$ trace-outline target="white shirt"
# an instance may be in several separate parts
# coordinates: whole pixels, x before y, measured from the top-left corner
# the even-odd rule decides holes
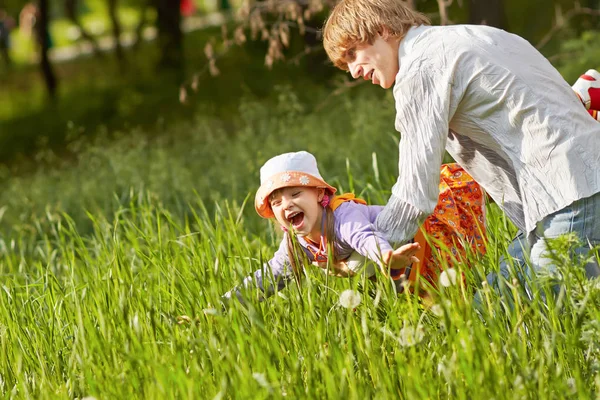
[[[574,201],[600,192],[600,124],[589,115],[571,88],[552,65],[532,46],[520,37],[492,27],[459,25],[455,26],[421,26],[411,28],[399,46],[400,65],[393,91],[396,103],[396,129],[403,135],[399,147],[399,177],[393,188],[390,201],[377,220],[377,229],[385,233],[390,241],[403,242],[414,235],[419,224],[433,211],[438,199],[439,171],[445,149],[485,189],[517,227],[527,232],[534,230],[537,223],[550,214],[564,208]]]

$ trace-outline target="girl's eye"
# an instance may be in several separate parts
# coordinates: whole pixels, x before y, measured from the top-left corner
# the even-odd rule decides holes
[[[276,201],[271,202],[271,206],[273,207],[277,207],[281,205],[281,201],[280,200],[276,200]]]
[[[302,193],[301,191],[296,191],[298,192],[294,192],[292,195],[293,197],[297,197],[298,196]]]

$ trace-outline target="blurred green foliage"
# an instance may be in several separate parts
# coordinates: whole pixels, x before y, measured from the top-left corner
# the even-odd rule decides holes
[[[186,105],[179,103],[181,78],[156,69],[157,51],[154,42],[146,42],[136,51],[127,51],[125,66],[118,64],[109,52],[101,59],[85,56],[69,62],[56,63],[55,67],[61,83],[58,101],[48,104],[36,65],[22,65],[10,71],[0,70],[0,162],[9,163],[14,170],[29,171],[35,169],[35,152],[49,148],[69,159],[69,152],[65,147],[75,133],[68,127],[77,126],[77,135],[90,137],[99,131],[112,133],[138,128],[152,136],[156,134],[158,121],[164,124],[182,120],[190,121],[200,115],[222,120],[228,126],[240,118],[238,108],[242,97],[274,103],[272,89],[277,85],[290,85],[309,114],[314,104],[322,102],[321,91],[333,92],[344,75],[327,64],[322,53],[299,57],[299,64],[289,61],[277,64],[272,71],[264,67],[265,43],[251,41],[241,47],[233,47],[216,61],[221,75],[211,78],[206,70],[207,59],[202,51],[209,41],[218,53],[223,52],[221,27],[212,27],[186,34],[185,42]],[[597,35],[598,17],[578,15],[554,34],[542,50],[559,69],[567,81],[572,83],[583,71],[600,66]],[[524,36],[535,45],[549,32],[555,22],[556,6],[566,12],[574,7],[575,2],[564,0],[519,2],[514,0],[504,0],[508,30]],[[111,34],[104,0],[82,0],[80,4],[80,19],[86,28],[101,36]],[[73,25],[65,20],[61,2],[53,2],[52,36],[57,48],[73,43],[68,34]],[[130,32],[138,22],[142,0],[120,0],[119,15],[125,30]],[[31,60],[34,44],[15,30],[13,34],[13,54],[19,54],[17,61]],[[452,2],[449,10],[450,21],[458,23],[468,20],[469,2]],[[438,2],[430,0],[415,1],[419,9],[431,15],[435,24]],[[304,41],[296,34],[287,55],[291,61],[304,49]],[[25,2],[18,0],[6,0],[5,6],[14,16]],[[215,11],[216,3],[196,0],[200,13]],[[597,0],[580,1],[581,6],[598,7]],[[189,88],[198,71],[197,93]],[[229,24],[228,33],[230,38],[235,24]]]

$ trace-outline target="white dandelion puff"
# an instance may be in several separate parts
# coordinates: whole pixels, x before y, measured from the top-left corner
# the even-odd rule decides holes
[[[422,325],[417,325],[419,326],[414,327],[410,325],[405,325],[400,331],[400,335],[398,339],[401,346],[408,347],[414,346],[422,341],[424,337],[424,331]]]
[[[433,304],[430,309],[433,314],[438,317],[442,317],[444,315],[444,311],[442,306],[439,304]]]
[[[357,307],[361,302],[361,295],[357,292],[353,290],[348,289],[343,291],[340,295],[339,302],[341,306],[349,309],[353,309]]]
[[[445,287],[449,287],[455,285],[457,281],[457,272],[455,269],[451,268],[450,269],[444,270],[440,275],[439,280],[441,285]]]
[[[300,183],[303,185],[308,185],[310,181],[308,177],[306,176],[301,176],[299,179]]]

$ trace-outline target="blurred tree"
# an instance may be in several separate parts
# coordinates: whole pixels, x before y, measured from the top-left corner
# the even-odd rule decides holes
[[[33,24],[34,33],[40,50],[40,65],[43,78],[50,98],[55,98],[58,84],[58,81],[49,58],[49,50],[53,45],[49,30],[49,0],[39,0],[37,7],[33,4],[29,3],[31,11],[34,19]]]
[[[220,0],[219,3],[219,9],[222,11],[228,11],[231,9],[231,5],[229,1],[230,0]]]
[[[87,31],[79,21],[77,9],[78,5],[78,0],[65,0],[64,8],[65,10],[65,14],[70,21],[78,28],[82,38],[88,41],[92,45],[92,49],[93,53],[97,56],[102,56],[98,43],[94,37]]]
[[[156,10],[157,14],[157,18],[156,22],[158,33],[158,43],[161,53],[159,64],[160,68],[174,69],[181,71],[183,66],[183,36],[181,28],[181,17],[180,13],[179,0],[152,0],[152,4]]]
[[[122,30],[119,18],[118,17],[118,4],[117,0],[107,0],[107,6],[109,17],[111,21],[112,27],[113,40],[115,44],[115,53],[120,65],[122,65],[125,59],[122,45],[120,39]]]
[[[139,48],[139,44],[141,43],[143,36],[143,31],[148,22],[147,13],[148,8],[151,6],[151,0],[143,0],[139,6],[140,18],[136,26],[135,31],[134,41],[131,48],[135,49]]]
[[[469,4],[470,6],[469,19],[469,23],[474,24],[482,24],[501,28],[505,28],[506,21],[504,4],[504,0],[470,0]]]

